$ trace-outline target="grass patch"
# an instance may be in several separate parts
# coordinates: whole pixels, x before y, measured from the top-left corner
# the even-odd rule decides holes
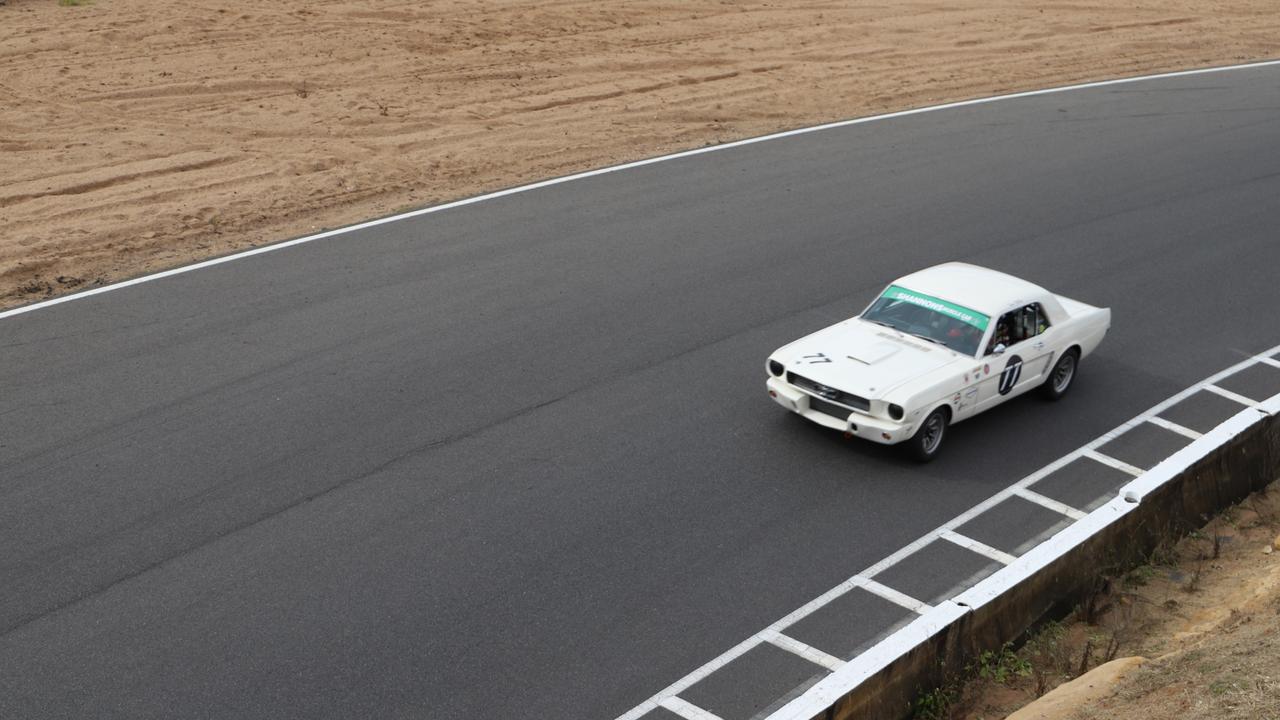
[[[961,689],[953,682],[921,695],[916,699],[912,716],[914,720],[948,720],[957,708],[958,698]]]
[[[1002,685],[1007,685],[1016,678],[1028,677],[1033,672],[1031,663],[1014,652],[1011,643],[1006,643],[999,651],[985,651],[980,654],[977,666],[978,677],[989,680]]]

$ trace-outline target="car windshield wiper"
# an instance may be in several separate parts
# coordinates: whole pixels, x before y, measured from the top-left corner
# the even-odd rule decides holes
[[[945,346],[946,344],[934,338],[921,334],[908,332],[908,334],[926,341],[936,344]]]
[[[869,322],[879,325],[883,326],[890,329],[899,330],[895,326],[883,321],[874,319],[864,318]]]

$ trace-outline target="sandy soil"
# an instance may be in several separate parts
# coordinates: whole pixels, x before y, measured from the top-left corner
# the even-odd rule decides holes
[[[1218,720],[1280,720],[1280,485],[1278,481],[1170,549],[1157,552],[1153,563],[1116,580],[1097,605],[1104,609],[1092,623],[1077,621],[1057,628],[1053,641],[1034,638],[1003,666],[1010,669],[1003,682],[982,679],[967,686],[945,716],[974,720],[1006,717],[1012,720],[1090,720],[1102,718],[1160,720],[1199,718]],[[1119,657],[1032,701],[1038,693],[1110,658]]]
[[[437,0],[426,2],[383,0],[197,0],[160,4],[150,0],[78,0],[86,5],[64,6],[56,0],[0,0],[0,306],[20,303],[403,209],[632,159],[795,127],[942,101],[1079,81],[1280,56],[1280,17],[1273,0],[1161,0],[1137,5],[1107,0],[1038,3],[1025,0],[785,3],[744,0]]]

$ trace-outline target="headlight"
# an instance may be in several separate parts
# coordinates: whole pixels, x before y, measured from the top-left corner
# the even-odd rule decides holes
[[[780,377],[784,374],[785,368],[782,363],[771,359],[768,364],[769,373],[776,377]]]
[[[904,414],[904,409],[900,406],[896,404],[888,404],[888,410],[889,416],[895,421],[903,419]]]

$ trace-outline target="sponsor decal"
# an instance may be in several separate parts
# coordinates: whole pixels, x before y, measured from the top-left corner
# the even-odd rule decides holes
[[[982,369],[984,375],[986,375],[990,373],[990,366],[989,364],[985,364]]]
[[[905,302],[929,309],[972,326],[980,330],[985,331],[989,325],[990,317],[959,305],[937,298],[916,292],[894,285],[886,290],[882,297],[893,300]]]
[[[810,355],[802,356],[802,361],[807,360],[809,364],[816,364],[831,363],[832,359],[828,357],[823,353],[818,353]]]
[[[1021,374],[1023,362],[1019,356],[1015,355],[1010,357],[1007,365],[1000,375],[998,390],[1000,395],[1006,395],[1012,390],[1017,383]]]

